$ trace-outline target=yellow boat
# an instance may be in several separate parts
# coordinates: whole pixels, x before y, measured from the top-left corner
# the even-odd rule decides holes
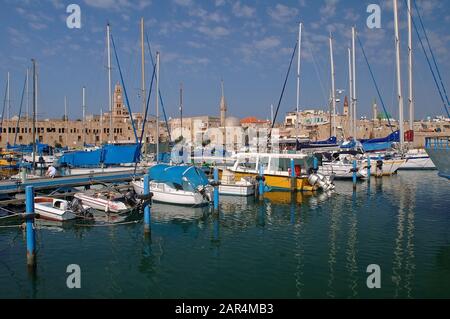
[[[296,191],[315,191],[319,188],[316,186],[311,186],[308,181],[308,172],[313,164],[313,158],[306,154],[288,154],[266,153],[241,153],[236,155],[236,161],[232,168],[227,169],[234,173],[235,180],[238,181],[246,177],[255,177],[259,175],[261,165],[262,166],[265,179],[265,184],[270,187],[272,191],[287,191],[291,190],[291,160],[294,159],[296,177]]]
[[[18,171],[18,164],[20,160],[17,158],[18,154],[13,152],[7,151],[2,151],[4,150],[0,151],[0,176],[4,177],[8,177],[17,173]]]

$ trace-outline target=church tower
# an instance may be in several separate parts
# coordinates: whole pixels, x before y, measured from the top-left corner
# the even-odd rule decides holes
[[[224,82],[222,79],[221,86],[221,90],[222,94],[220,102],[220,123],[221,127],[225,127],[226,122],[226,118],[227,106],[224,94]]]
[[[115,86],[114,93],[113,115],[113,119],[115,122],[118,121],[123,121],[123,119],[125,119],[129,117],[129,113],[123,102],[123,95],[122,88],[118,82]]]
[[[348,98],[346,95],[345,97],[343,109],[343,112],[345,117],[348,118],[349,114],[349,105]]]

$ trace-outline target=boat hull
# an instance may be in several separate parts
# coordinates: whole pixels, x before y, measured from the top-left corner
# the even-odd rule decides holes
[[[271,190],[276,190],[287,191],[291,190],[291,178],[288,176],[271,175],[270,174],[264,175],[265,179],[265,184],[271,188]],[[296,191],[316,191],[318,186],[311,186],[308,182],[307,177],[300,177],[296,179]],[[234,172],[235,176],[235,180],[238,181],[242,179],[242,178],[251,177],[255,178],[259,174],[253,173]]]
[[[448,179],[450,179],[450,148],[428,148],[427,152],[435,165],[439,172],[439,176],[444,177]]]
[[[253,185],[249,185],[225,184],[221,184],[219,187],[219,194],[223,195],[242,196],[251,196],[255,194],[255,186]]]
[[[82,201],[83,205],[97,210],[102,211],[114,213],[118,213],[118,214],[127,212],[131,210],[131,209],[121,202],[114,201],[110,201],[103,199],[99,198],[95,198],[91,196],[80,193],[78,193],[73,196]]]
[[[209,204],[209,200],[201,194],[197,192],[192,192],[176,190],[174,188],[170,187],[164,183],[150,182],[150,190],[153,195],[152,199],[154,202],[170,204],[174,205],[193,206],[201,206]],[[144,190],[143,181],[133,181],[132,185],[136,193],[142,195]]]

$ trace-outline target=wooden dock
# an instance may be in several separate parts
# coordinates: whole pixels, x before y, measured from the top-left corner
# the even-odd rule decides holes
[[[24,193],[27,186],[33,186],[35,190],[39,191],[42,190],[49,190],[67,187],[75,187],[107,183],[115,183],[128,182],[132,180],[136,177],[138,178],[143,176],[146,170],[144,169],[138,169],[135,174],[133,170],[123,171],[108,173],[96,173],[81,175],[69,176],[54,178],[47,178],[31,179],[24,182],[17,180],[0,182],[0,198],[4,198],[7,199],[17,194]]]

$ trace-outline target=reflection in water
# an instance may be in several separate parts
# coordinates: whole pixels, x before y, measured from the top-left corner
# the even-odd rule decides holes
[[[348,214],[349,218],[349,226],[347,248],[347,271],[348,271],[351,295],[353,298],[357,297],[357,259],[357,250],[356,252],[357,236],[358,226],[356,212],[356,191],[354,191],[352,195],[352,207]],[[345,208],[341,206],[341,211],[344,211]]]
[[[327,296],[331,298],[335,298],[335,290],[334,286],[335,276],[335,272],[336,256],[338,248],[337,245],[337,240],[338,234],[340,230],[340,220],[341,210],[334,207],[331,209],[330,226],[329,242],[330,248],[328,259],[329,269],[329,275]]]
[[[414,260],[414,207],[415,209],[414,199],[416,191],[415,187],[411,187],[408,183],[403,183],[404,190],[398,193],[399,201],[399,206],[397,224],[397,236],[395,242],[393,269],[393,280],[395,287],[395,293],[394,297],[397,298],[402,295],[402,291],[404,288],[407,297],[412,298],[412,292],[411,281],[413,280],[415,267]]]
[[[304,263],[304,240],[300,237],[302,237],[303,225],[301,213],[301,204],[296,207],[298,212],[296,215],[295,208],[295,204],[291,204],[291,222],[294,227],[293,232],[294,232],[295,246],[295,257],[296,261],[295,270],[295,280],[296,294],[297,298],[302,298],[302,295],[304,284],[302,280],[303,275]],[[297,217],[297,222],[295,218],[295,217]]]

